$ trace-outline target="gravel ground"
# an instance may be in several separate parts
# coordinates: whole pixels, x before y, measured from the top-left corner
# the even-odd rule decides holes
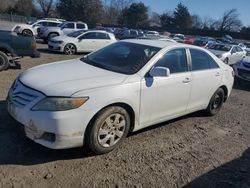
[[[249,112],[250,106],[250,83],[236,83],[230,97],[219,114],[214,117],[207,117],[199,112],[145,129],[130,135],[119,148],[108,154],[97,156],[92,155],[86,148],[82,148],[66,150],[51,150],[34,143],[25,137],[19,124],[8,115],[5,108],[5,99],[11,84],[18,74],[29,68],[37,65],[65,59],[75,58],[79,56],[67,56],[60,54],[52,54],[45,50],[46,46],[42,44],[37,44],[42,54],[40,59],[26,58],[21,59],[21,69],[10,69],[0,73],[0,187],[99,187],[212,187],[250,187],[250,116]]]

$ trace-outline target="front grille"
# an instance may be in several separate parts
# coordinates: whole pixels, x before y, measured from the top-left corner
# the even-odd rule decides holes
[[[244,77],[242,78],[250,79],[250,71],[249,71],[242,69],[238,69],[238,72],[239,76]]]
[[[8,97],[10,101],[14,103],[17,106],[21,108],[24,107],[37,98],[39,96],[34,94],[37,91],[34,91],[29,88],[28,88],[25,86],[19,81],[15,81],[15,82],[10,90]],[[28,92],[31,91],[33,92]]]

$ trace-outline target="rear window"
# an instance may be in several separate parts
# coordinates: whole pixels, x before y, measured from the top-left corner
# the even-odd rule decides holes
[[[225,51],[230,51],[231,50],[231,46],[229,45],[225,45],[215,44],[211,46],[208,48],[212,50]]]

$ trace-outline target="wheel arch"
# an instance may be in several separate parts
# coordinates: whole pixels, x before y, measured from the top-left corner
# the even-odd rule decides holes
[[[225,103],[228,97],[228,88],[224,85],[223,85],[219,87],[223,89],[225,95],[224,96],[224,101]]]
[[[113,103],[106,106],[102,108],[98,111],[95,114],[91,119],[87,125],[86,130],[85,128],[84,138],[86,138],[85,134],[88,132],[87,130],[95,120],[101,111],[108,107],[114,106],[118,106],[124,108],[128,113],[130,117],[130,127],[129,132],[132,132],[134,128],[135,124],[135,113],[133,109],[129,104],[122,102],[115,102],[117,103]]]

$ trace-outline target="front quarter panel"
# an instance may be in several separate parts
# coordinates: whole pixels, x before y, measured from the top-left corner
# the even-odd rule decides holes
[[[83,105],[80,108],[87,112],[87,117],[84,117],[85,121],[86,122],[90,122],[90,121],[94,116],[96,114],[102,109],[110,105],[117,103],[124,103],[128,105],[132,108],[134,112],[135,118],[134,130],[138,127],[139,117],[140,95],[140,82],[138,81],[139,82],[128,83],[112,86],[99,88],[95,89],[80,91],[71,96],[74,97],[89,97],[88,101]],[[86,123],[84,129],[84,131],[87,125]]]

